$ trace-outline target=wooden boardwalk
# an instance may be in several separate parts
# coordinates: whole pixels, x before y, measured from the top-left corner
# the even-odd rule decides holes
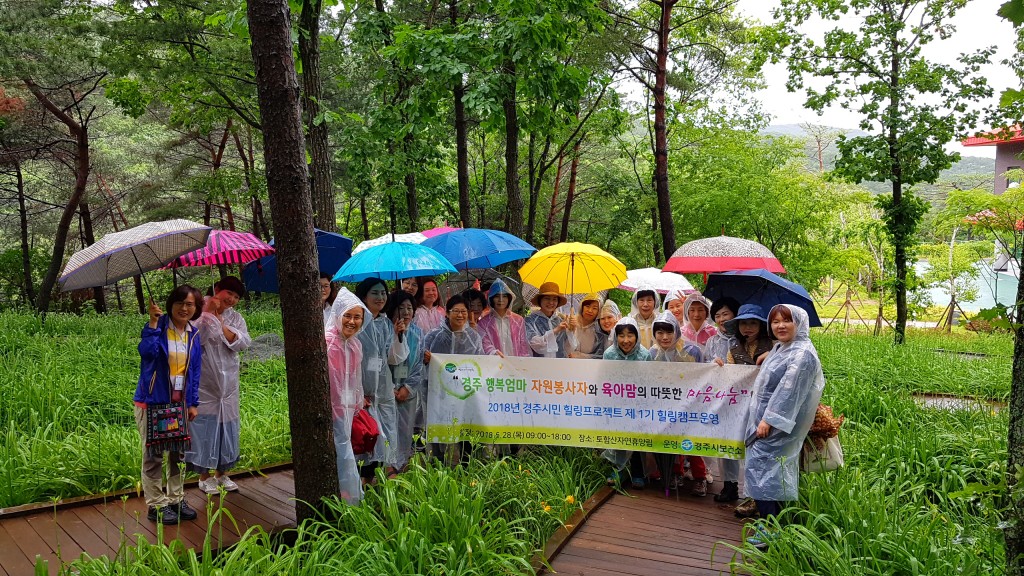
[[[33,574],[35,559],[39,557],[47,561],[49,574],[56,574],[62,562],[66,564],[84,555],[115,558],[124,546],[134,544],[139,536],[150,542],[158,542],[157,525],[146,518],[147,507],[143,499],[133,493],[84,498],[54,507],[24,507],[0,510],[0,576],[20,576]],[[210,528],[211,547],[215,549],[234,544],[249,527],[261,526],[269,532],[295,526],[294,495],[294,479],[290,469],[281,469],[265,474],[250,473],[233,475],[240,488],[238,492],[227,493],[221,505],[220,495],[209,498],[192,483],[186,486],[186,500],[200,514],[197,520],[163,527],[162,543],[178,540],[187,547],[201,549],[209,526],[209,516],[221,506],[232,515],[237,527],[223,515]]]
[[[552,560],[553,573],[575,576],[713,575],[729,574],[733,551],[722,543],[739,544],[743,523],[732,515],[732,506],[716,504],[710,495],[702,499],[673,493],[667,499],[662,490],[651,489],[624,494],[603,490],[583,505],[588,512],[568,521],[573,530],[559,532],[549,541],[544,554]],[[59,567],[84,555],[114,558],[140,538],[153,543],[158,541],[158,526],[146,518],[147,508],[143,499],[133,492],[76,499],[53,506],[29,506],[0,510],[0,576],[33,575],[36,558],[46,560],[49,574],[57,574]],[[209,533],[213,550],[234,544],[249,527],[261,526],[269,532],[294,527],[294,480],[291,468],[277,467],[273,471],[232,475],[240,487],[240,491],[209,498],[191,482],[186,489],[186,499],[199,514],[198,520],[163,527],[161,541],[166,544],[176,540],[188,548],[202,549],[211,516],[221,505],[235,519],[237,530],[230,520],[215,521]]]
[[[627,494],[616,493],[598,507],[577,527],[551,563],[552,573],[568,576],[697,576],[731,574],[730,563],[736,554],[727,544],[740,545],[743,522],[733,516],[733,505],[724,505],[714,502],[711,494],[701,499],[684,494],[666,497],[663,490],[648,489]],[[716,482],[712,489],[717,492],[722,484]]]

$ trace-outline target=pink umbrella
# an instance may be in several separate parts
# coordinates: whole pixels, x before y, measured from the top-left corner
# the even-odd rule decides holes
[[[227,264],[244,264],[275,253],[275,249],[250,233],[237,232],[222,230],[212,230],[206,246],[192,252],[187,253],[177,258],[163,268],[208,266]]]
[[[444,226],[438,227],[427,230],[420,232],[429,239],[439,235],[461,229],[457,227],[451,227],[446,225]]]

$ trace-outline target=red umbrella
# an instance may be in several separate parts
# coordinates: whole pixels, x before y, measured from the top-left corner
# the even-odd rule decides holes
[[[768,248],[754,241],[721,235],[723,236],[700,239],[689,242],[676,250],[663,268],[664,272],[689,273],[699,273],[704,274],[738,270],[764,269],[774,273],[785,273],[785,269],[780,262]]]
[[[275,253],[275,249],[250,233],[246,233],[221,230],[213,230],[205,247],[185,254],[170,262],[165,268],[191,267],[230,264],[244,264]]]

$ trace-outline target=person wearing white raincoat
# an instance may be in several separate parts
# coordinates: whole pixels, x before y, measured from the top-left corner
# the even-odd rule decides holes
[[[615,325],[612,331],[610,344],[603,355],[603,359],[608,360],[637,361],[651,361],[651,356],[647,349],[643,347],[639,341],[639,332],[635,318],[627,316],[620,319]],[[644,468],[644,457],[642,453],[625,450],[605,449],[602,453],[602,457],[612,463],[615,471],[608,478],[608,485],[617,485],[621,483],[625,472],[626,479],[630,480],[634,488],[639,489],[644,487],[646,474]]]
[[[609,334],[601,330],[600,315],[602,307],[602,301],[595,292],[585,295],[580,304],[579,317],[574,334],[577,341],[577,350],[571,353],[571,358],[586,359],[601,359],[608,346]]]
[[[672,362],[702,362],[702,352],[698,346],[692,343],[686,342],[681,339],[681,329],[672,312],[664,311],[656,316],[651,328],[659,324],[666,324],[671,326],[674,336],[673,340],[674,344],[668,349],[663,349],[656,337],[653,344],[648,350],[651,355],[651,359],[655,361]]]
[[[762,364],[754,385],[745,428],[746,457],[745,484],[747,494],[755,500],[762,518],[781,512],[782,502],[798,500],[799,456],[806,435],[813,422],[825,384],[825,380],[816,350],[809,338],[809,318],[804,309],[782,303],[772,308],[768,316],[770,331],[778,342]]]
[[[476,330],[469,327],[469,309],[467,300],[462,295],[454,295],[448,299],[446,305],[447,317],[443,323],[425,336],[423,346],[424,352],[424,358],[428,364],[433,353],[446,354],[479,355],[484,354],[482,338]],[[460,461],[467,462],[471,451],[470,442],[459,442]],[[431,450],[436,456],[440,451],[439,445],[432,445]],[[450,459],[455,459],[449,449],[448,454]]]
[[[385,312],[393,324],[403,321],[407,324],[408,328],[403,336],[409,348],[408,358],[399,364],[389,364],[395,388],[394,393],[397,404],[397,439],[395,443],[396,461],[396,468],[401,469],[406,466],[413,453],[413,437],[419,405],[426,397],[422,348],[424,336],[419,327],[412,322],[415,311],[415,298],[403,289],[395,291],[389,296]]]
[[[657,291],[648,285],[640,285],[632,296],[630,316],[635,319],[640,335],[640,344],[646,348],[650,348],[654,343],[653,330],[653,324],[657,315],[657,311],[660,305],[660,297]]]
[[[358,504],[362,497],[362,489],[358,466],[351,442],[351,432],[355,415],[364,405],[365,401],[362,383],[362,345],[358,336],[366,326],[365,320],[370,318],[370,312],[355,295],[346,288],[341,288],[336,296],[325,328],[332,414],[333,435],[336,452],[336,463],[340,497],[350,504]]]
[[[397,420],[397,404],[395,396],[395,389],[389,364],[399,365],[409,357],[408,341],[396,337],[396,328],[382,311],[387,303],[387,284],[382,280],[372,278],[361,281],[356,287],[355,294],[370,311],[370,317],[364,321],[365,327],[359,334],[363,352],[362,363],[362,382],[364,394],[371,404],[370,411],[379,424],[381,435],[369,460],[386,465],[389,476],[397,470],[396,443],[398,439]],[[404,332],[408,326],[403,323],[396,327],[398,331]]]
[[[227,276],[214,285],[214,296],[206,299],[203,314],[195,323],[199,330],[203,352],[199,389],[198,414],[190,425],[191,445],[184,457],[190,468],[200,474],[199,488],[209,494],[216,494],[222,488],[228,491],[238,490],[238,485],[226,474],[236,465],[240,455],[240,366],[239,353],[249,347],[252,342],[245,319],[233,308],[245,293],[244,285],[237,277]],[[209,474],[211,470],[216,470],[214,477]]]
[[[544,282],[539,288],[539,292],[533,297],[532,304],[540,309],[530,313],[525,319],[525,328],[529,344],[535,357],[568,358],[578,345],[574,334],[576,319],[574,314],[567,317],[556,311],[567,303],[567,298],[562,294],[556,282]]]

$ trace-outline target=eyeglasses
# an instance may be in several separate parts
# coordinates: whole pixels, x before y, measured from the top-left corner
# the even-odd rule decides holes
[[[197,305],[193,302],[189,302],[179,301],[174,303],[172,306],[179,306],[186,309],[195,309]]]
[[[448,313],[454,316],[465,316],[469,314],[469,311],[464,309],[460,310],[453,309]]]

